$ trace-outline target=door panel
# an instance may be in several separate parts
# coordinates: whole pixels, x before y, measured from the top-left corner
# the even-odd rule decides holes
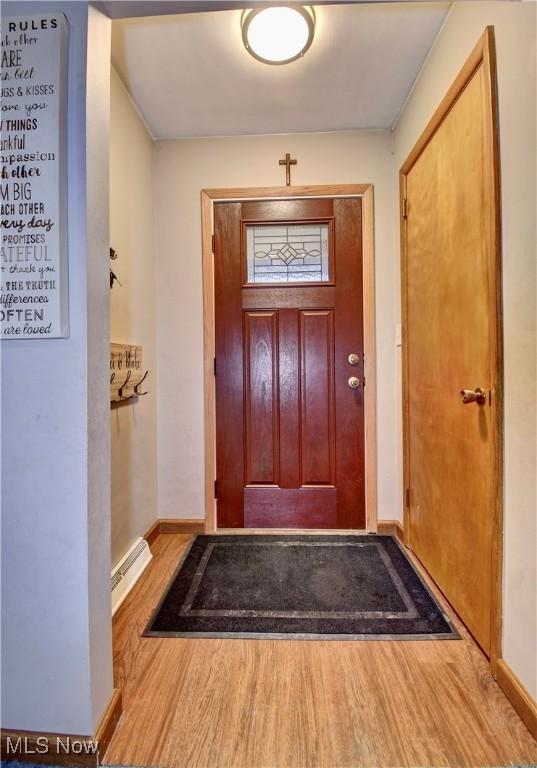
[[[245,489],[244,523],[245,527],[298,528],[339,528],[337,509],[337,492],[335,488],[322,488],[310,487],[295,489],[253,488],[249,487]]]
[[[335,481],[335,425],[334,402],[334,310],[317,310],[315,311],[303,311],[299,313],[301,355],[300,370],[301,390],[300,394],[301,412],[301,446],[300,456],[301,472],[300,476],[301,486],[310,485],[333,485]]]
[[[299,390],[300,376],[300,354],[298,313],[297,309],[281,308],[278,310],[279,324],[279,356],[280,436],[280,488],[291,489],[299,488],[301,484],[301,469],[297,459],[300,453],[300,402],[296,395]]]
[[[494,161],[490,136],[492,118],[484,65],[480,64],[406,176],[407,203],[405,284],[406,302],[406,409],[407,476],[410,490],[410,546],[440,586],[485,652],[490,652],[493,545],[497,488],[495,482],[497,413],[496,351],[497,313],[495,289],[496,251],[494,236]],[[483,403],[462,403],[461,390],[482,387],[487,395]]]
[[[365,524],[364,465],[364,400],[362,387],[352,390],[347,383],[352,374],[363,380],[361,203],[359,199],[215,203],[215,286],[217,473],[218,482],[217,527],[258,527],[363,528]],[[358,365],[348,363],[349,353],[356,353]],[[252,246],[255,250],[254,261],[246,252]],[[266,279],[293,281],[266,284]]]
[[[278,396],[278,317],[276,311],[271,312],[244,312],[245,374],[246,385],[245,389],[246,451],[246,484],[279,484],[279,419]]]

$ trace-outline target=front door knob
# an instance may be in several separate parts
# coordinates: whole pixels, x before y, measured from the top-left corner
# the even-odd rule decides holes
[[[351,389],[355,389],[359,388],[360,384],[360,380],[357,376],[353,376],[348,379],[348,385]]]
[[[486,402],[486,392],[482,388],[478,387],[473,390],[466,389],[461,390],[460,394],[461,394],[463,404],[476,403],[479,405],[484,405]]]
[[[358,365],[360,359],[358,355],[354,353],[350,353],[348,357],[348,361],[352,366]]]

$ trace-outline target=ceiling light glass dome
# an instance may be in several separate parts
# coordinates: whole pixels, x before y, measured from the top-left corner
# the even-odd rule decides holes
[[[315,24],[315,16],[312,8],[301,6],[280,6],[250,10],[245,12],[242,18],[242,35],[244,44],[249,53],[258,60],[270,64],[285,64],[294,61],[304,55],[313,41]]]

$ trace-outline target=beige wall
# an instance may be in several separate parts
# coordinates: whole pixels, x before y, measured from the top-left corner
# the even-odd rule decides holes
[[[159,503],[162,517],[202,518],[204,514],[203,467],[203,325],[200,192],[203,187],[225,187],[282,185],[285,171],[277,163],[286,151],[299,160],[293,171],[293,184],[352,183],[373,182],[375,195],[376,265],[378,404],[378,508],[380,517],[390,519],[399,516],[401,508],[400,460],[395,451],[400,419],[396,404],[396,353],[394,342],[395,306],[399,288],[395,281],[393,264],[394,232],[393,168],[390,132],[366,132],[286,135],[167,141],[158,142],[156,151],[158,264],[157,308],[159,387]]]
[[[122,284],[115,283],[110,295],[110,325],[111,341],[142,344],[144,364],[151,371],[146,383],[149,394],[132,403],[110,410],[112,481],[111,489],[112,513],[112,564],[116,563],[134,542],[157,519],[157,450],[156,331],[156,292],[154,231],[153,141],[116,73],[112,68],[111,83],[110,179],[110,244],[119,254],[112,266]]]
[[[504,599],[503,656],[533,696],[537,698],[537,602],[535,590],[536,576],[536,402],[536,237],[535,222],[536,200],[536,92],[535,71],[536,3],[484,2],[455,3],[395,131],[395,168],[400,167],[438,103],[487,25],[494,25],[497,49],[501,164],[505,391]]]

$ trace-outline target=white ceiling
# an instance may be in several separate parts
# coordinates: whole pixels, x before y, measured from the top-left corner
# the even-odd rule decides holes
[[[397,117],[449,9],[449,3],[376,3],[372,4],[316,6],[316,38],[303,59],[284,66],[265,65],[252,58],[243,47],[240,26],[241,11],[235,10],[118,20],[113,22],[112,57],[113,63],[153,133],[159,139],[208,136],[390,128]]]

